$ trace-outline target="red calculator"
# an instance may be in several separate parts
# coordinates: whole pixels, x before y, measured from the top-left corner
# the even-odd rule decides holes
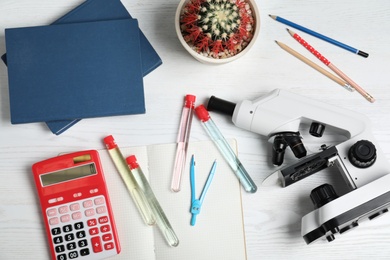
[[[119,254],[120,247],[109,197],[98,153],[96,150],[87,150],[59,156],[36,163],[32,167],[35,182],[39,197],[44,222],[53,260],[80,259],[101,259]]]

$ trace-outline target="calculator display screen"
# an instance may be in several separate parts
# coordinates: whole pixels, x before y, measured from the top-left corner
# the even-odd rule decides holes
[[[86,164],[81,166],[70,168],[63,170],[53,172],[41,175],[40,177],[41,179],[42,186],[46,186],[55,184],[80,178],[96,174],[97,172],[94,162],[90,164]]]

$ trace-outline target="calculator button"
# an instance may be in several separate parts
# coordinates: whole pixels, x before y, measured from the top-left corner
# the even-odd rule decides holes
[[[89,234],[92,235],[97,235],[99,233],[98,228],[93,228],[89,230]]]
[[[95,205],[99,205],[104,204],[104,198],[102,197],[101,197],[94,199],[94,201]]]
[[[95,214],[95,210],[93,209],[89,209],[85,210],[85,216],[89,217],[94,215]]]
[[[108,241],[112,240],[112,234],[105,234],[102,236],[102,240],[104,241]]]
[[[59,218],[58,217],[54,217],[54,218],[49,219],[49,224],[51,225],[55,225],[59,224]]]
[[[103,249],[102,250],[102,245],[100,239],[100,237],[92,237],[91,239],[92,249],[93,247],[93,252],[97,253],[102,251]]]
[[[74,203],[70,205],[70,210],[72,211],[76,211],[80,209],[80,205],[78,203]]]
[[[81,250],[80,251],[80,255],[83,256],[89,255],[90,253],[88,248],[86,248]]]
[[[99,214],[106,213],[106,207],[105,206],[101,206],[96,208],[96,212]]]
[[[88,243],[86,239],[85,239],[78,241],[78,246],[80,247],[84,247],[88,245]]]
[[[72,231],[72,225],[65,225],[64,227],[63,225],[63,230],[64,232],[68,232]]]
[[[104,248],[106,250],[110,250],[114,248],[114,244],[111,242],[106,244],[105,243]]]
[[[51,198],[53,199],[49,199],[48,202],[49,204],[53,204],[53,203],[57,202],[57,198]]]
[[[108,209],[104,196],[99,195],[94,197],[82,199],[56,206],[51,205],[46,211],[46,218],[52,228],[50,230],[57,260],[79,259],[85,256],[90,257],[91,254],[102,252],[106,250],[114,251],[115,247],[115,243],[109,216],[107,215]],[[59,201],[59,197],[55,200]]]
[[[95,189],[91,189],[90,192],[90,194],[93,194],[98,192],[99,191],[96,187]]]
[[[74,259],[78,257],[78,252],[76,251],[72,251],[74,252],[70,252],[69,255],[68,253],[69,259]]]
[[[56,209],[51,209],[47,210],[47,215],[48,217],[52,217],[57,215],[57,213]]]
[[[88,200],[83,202],[83,207],[85,208],[89,208],[93,206],[93,204],[92,200]]]
[[[55,251],[58,253],[64,252],[65,250],[65,246],[64,245],[60,245],[55,247]]]
[[[80,212],[74,212],[76,213],[72,213],[72,218],[73,220],[77,220],[82,218],[82,213]]]
[[[67,249],[70,250],[74,250],[76,247],[76,243],[74,242],[70,243],[67,244]]]
[[[76,233],[76,237],[79,239],[84,238],[86,235],[85,231],[80,231]]]
[[[103,224],[108,222],[108,217],[106,216],[102,217],[101,216],[98,220],[100,224]]]
[[[89,226],[93,226],[97,225],[96,219],[91,219],[87,221],[87,225]]]
[[[60,236],[58,237],[53,238],[53,242],[56,244],[59,244],[63,242],[63,238]]]
[[[69,211],[67,206],[61,206],[61,208],[60,206],[58,210],[60,214],[63,214],[68,212]]]
[[[73,233],[69,234],[68,234],[64,236],[66,241],[71,241],[75,239],[75,237]]]
[[[57,228],[53,228],[51,231],[52,235],[56,235],[61,234],[61,230],[58,226]]]
[[[83,222],[78,222],[74,224],[74,228],[77,230],[82,229],[84,226]]]
[[[66,254],[62,254],[57,256],[57,260],[66,260],[67,259]]]
[[[100,231],[104,233],[105,232],[109,232],[110,230],[110,226],[109,225],[105,225],[100,227]]]
[[[74,193],[73,196],[75,198],[83,196],[82,195],[82,193],[80,192],[76,193]]]
[[[65,215],[64,215],[60,217],[62,223],[64,223],[69,222],[71,218],[69,214]]]

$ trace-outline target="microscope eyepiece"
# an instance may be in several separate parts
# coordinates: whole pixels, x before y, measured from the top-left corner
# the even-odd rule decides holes
[[[236,106],[236,104],[229,101],[224,100],[216,97],[215,96],[211,96],[208,102],[207,109],[209,111],[214,111],[231,116],[233,116],[233,113]]]

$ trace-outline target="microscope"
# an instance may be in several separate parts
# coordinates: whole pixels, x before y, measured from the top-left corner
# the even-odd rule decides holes
[[[290,185],[326,168],[336,166],[350,190],[345,195],[338,196],[331,184],[324,184],[312,190],[310,196],[315,209],[302,218],[301,234],[307,245],[323,238],[330,242],[338,236],[358,226],[360,221],[367,219],[371,220],[387,212],[390,205],[390,165],[381,151],[375,140],[370,128],[369,119],[363,115],[352,111],[329,105],[279,89],[277,89],[253,101],[244,100],[236,104],[212,96],[209,100],[207,109],[229,115],[236,126],[268,137],[272,145],[272,164],[279,166],[283,164],[285,150],[289,147],[298,160],[291,165],[285,166],[278,170],[278,175],[283,187]],[[310,135],[321,138],[325,131],[332,130],[346,137],[346,140],[336,145],[328,146],[322,145],[320,152],[308,155],[299,130],[301,125],[307,125]]]

